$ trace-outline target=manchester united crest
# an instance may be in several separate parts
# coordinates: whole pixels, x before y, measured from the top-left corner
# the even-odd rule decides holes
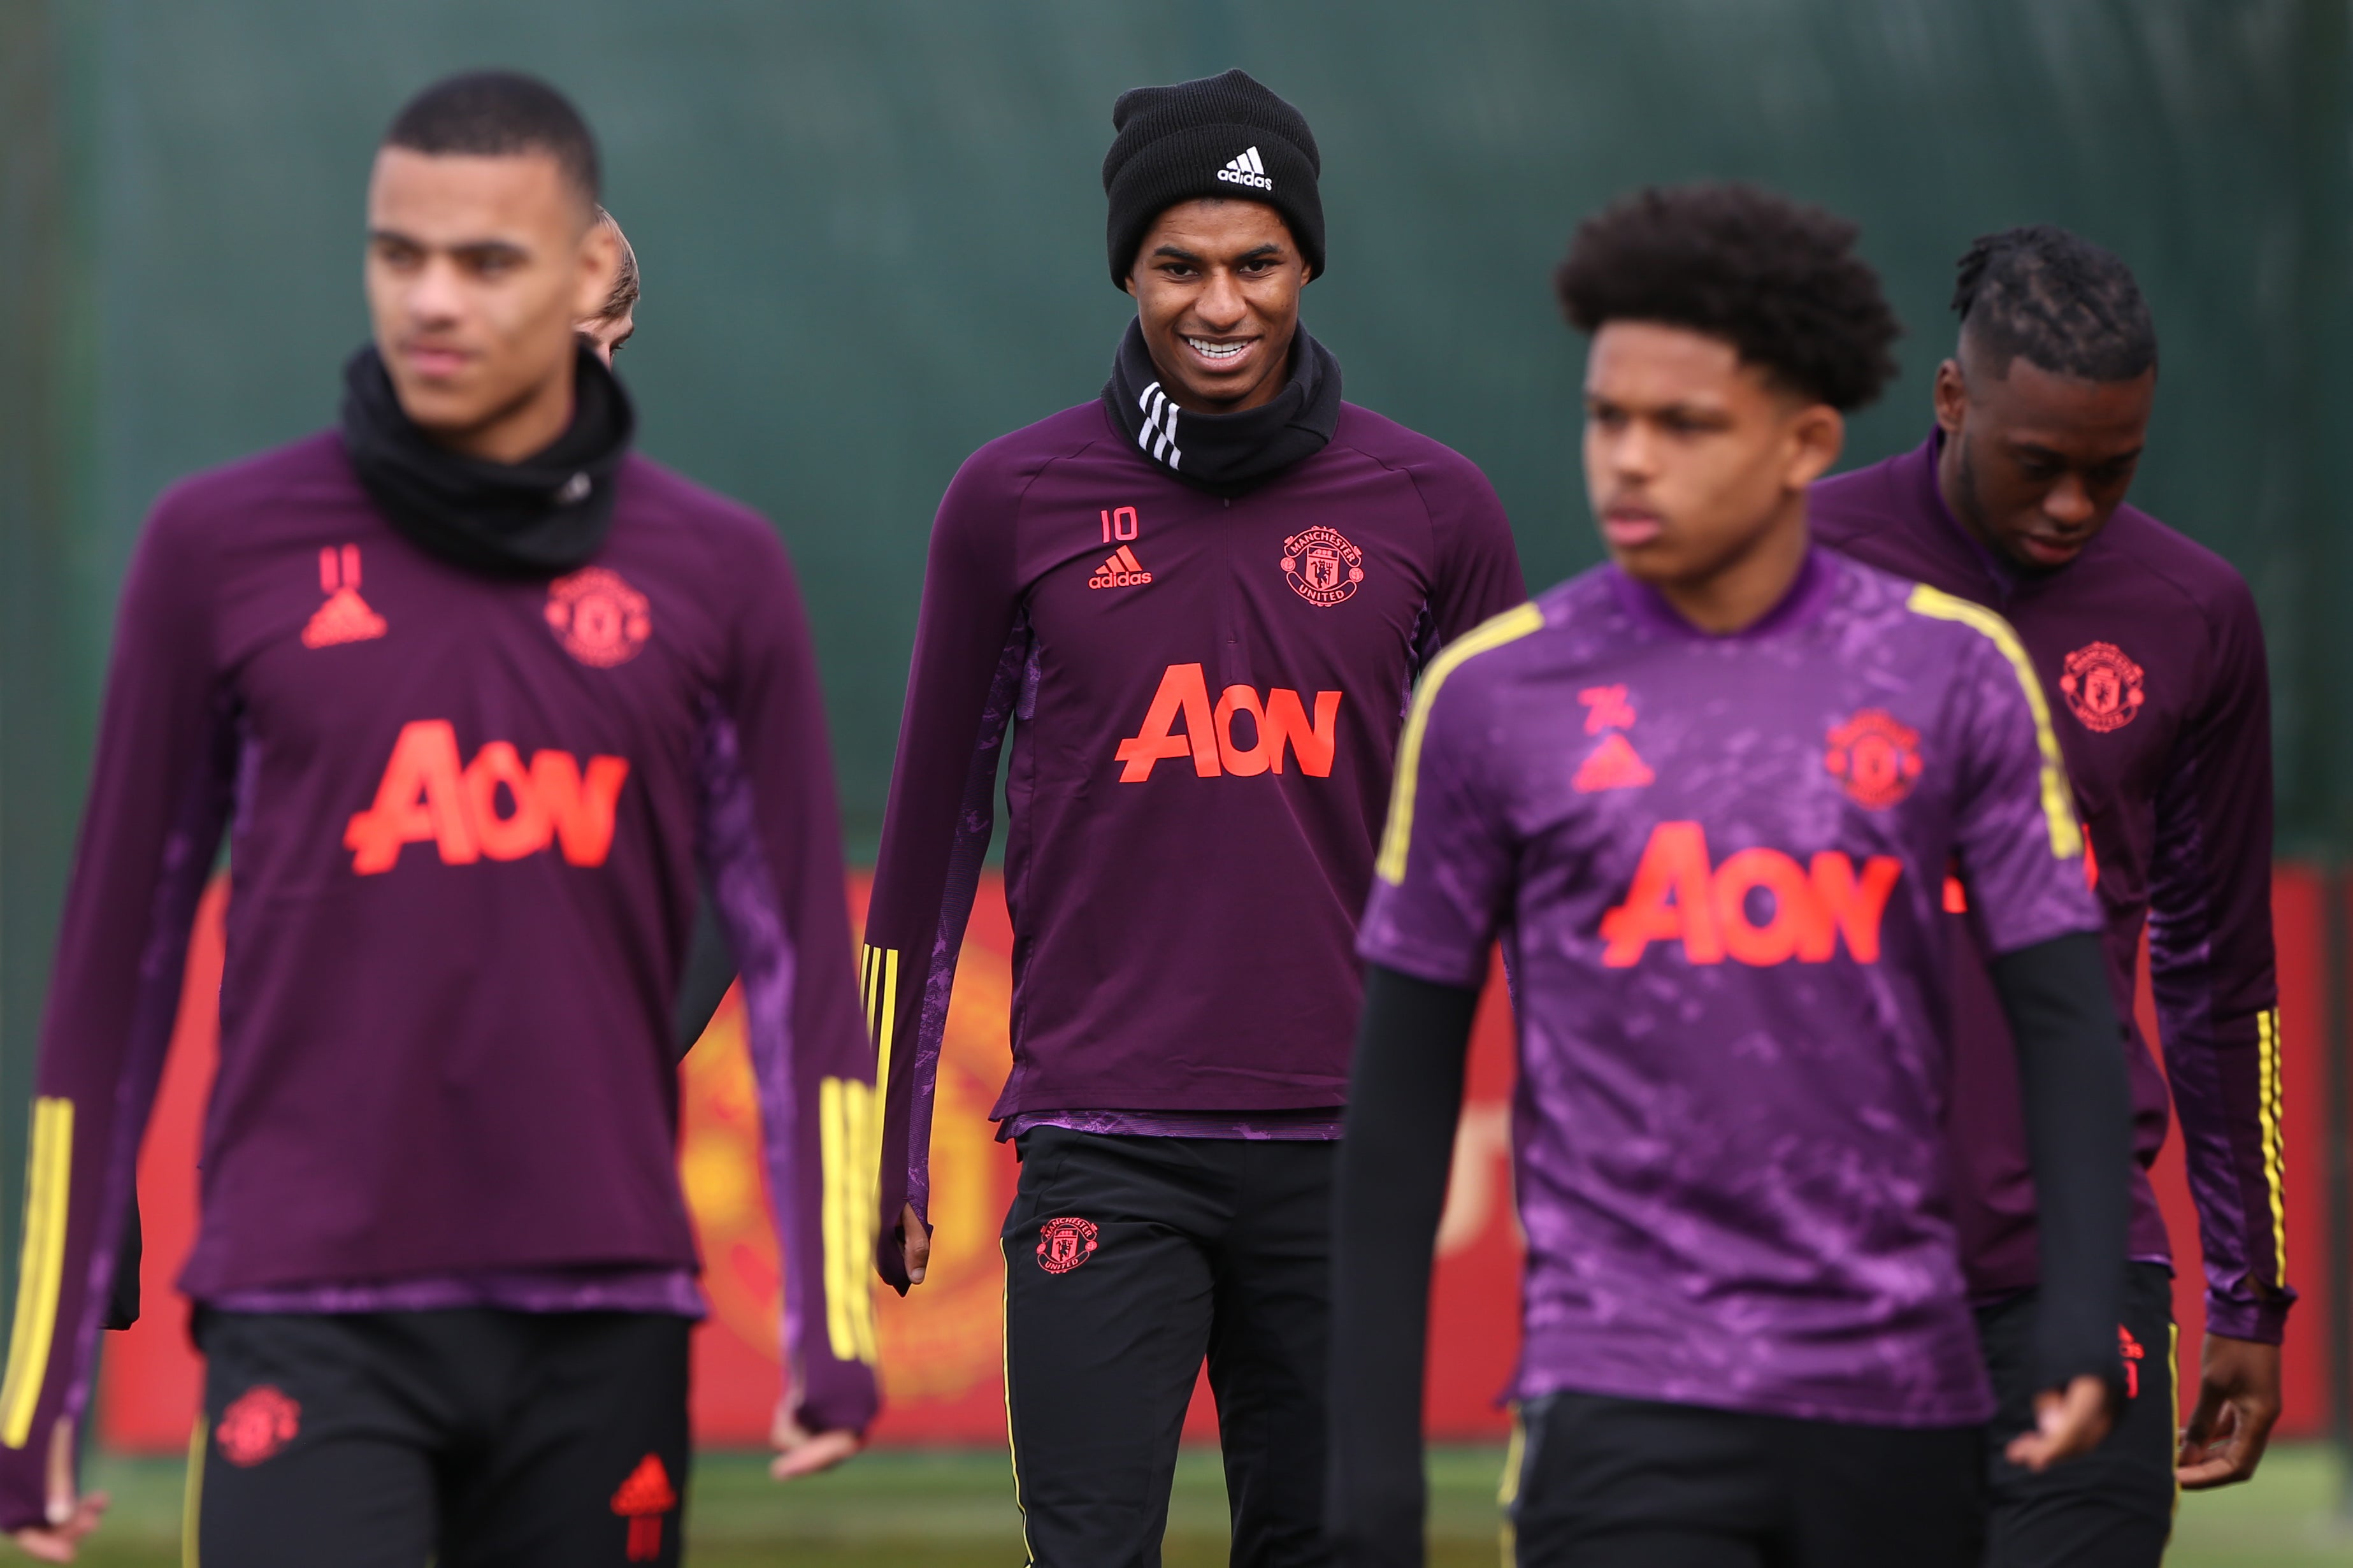
[[[2066,656],[2059,686],[2075,717],[2094,732],[2113,732],[2132,721],[2144,703],[2144,670],[2114,644],[2095,641]]]
[[[566,650],[582,662],[600,669],[617,667],[635,658],[651,635],[649,601],[615,572],[604,567],[588,567],[553,582],[544,611],[549,626]]]
[[[1099,1228],[1094,1223],[1080,1217],[1066,1216],[1050,1219],[1040,1227],[1040,1240],[1035,1251],[1040,1267],[1050,1274],[1063,1275],[1081,1266],[1098,1247]]]
[[[301,1405],[274,1385],[260,1384],[237,1397],[223,1412],[214,1432],[215,1441],[224,1457],[240,1468],[259,1465],[282,1450],[300,1432]]]
[[[1281,566],[1294,591],[1310,603],[1321,606],[1335,605],[1351,596],[1365,578],[1362,552],[1335,529],[1317,525],[1284,540]]]
[[[1884,810],[1906,797],[1923,771],[1917,732],[1881,709],[1861,710],[1830,732],[1825,757],[1826,770],[1842,782],[1850,796],[1866,807]]]

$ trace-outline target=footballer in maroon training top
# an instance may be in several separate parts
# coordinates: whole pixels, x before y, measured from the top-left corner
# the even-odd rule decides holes
[[[1411,680],[1441,643],[1525,596],[1509,528],[1484,477],[1446,447],[1342,399],[1339,363],[1297,323],[1298,288],[1324,265],[1314,142],[1299,112],[1242,73],[1125,95],[1106,173],[1112,275],[1139,300],[1103,395],[987,445],[957,473],[938,513],[866,941],[866,985],[887,1084],[881,1210],[904,1227],[879,1260],[903,1289],[940,1214],[928,1160],[934,1074],[960,942],[991,832],[1000,748],[1010,731],[1006,883],[1016,938],[1010,1074],[992,1113],[1023,1154],[1022,1189],[1006,1223],[1008,1401],[1029,1550],[1045,1568],[1145,1561],[1157,1552],[1181,1417],[1206,1352],[1237,1497],[1236,1563],[1312,1562],[1319,1548],[1329,1182],[1360,981],[1352,946]]]
[[[478,1561],[485,1541],[539,1542],[500,1562],[677,1561],[676,1496],[685,1482],[688,1324],[704,1310],[676,1158],[677,1072],[669,1024],[701,870],[712,879],[737,954],[787,1282],[782,1336],[792,1422],[850,1448],[875,1412],[874,1338],[862,1265],[871,1245],[872,1060],[856,1007],[833,783],[813,656],[792,567],[766,521],[632,453],[629,400],[570,322],[605,287],[608,252],[594,229],[595,145],[570,104],[535,79],[486,72],[428,88],[393,125],[371,184],[368,279],[378,338],[349,363],[343,428],[181,482],[156,504],[130,566],[38,1067],[24,1268],[0,1414],[0,1524],[52,1551],[93,1525],[92,1501],[58,1512],[140,1142],[177,1011],[191,916],[226,832],[232,867],[217,1059],[202,1143],[202,1225],[182,1280],[207,1361],[199,1535],[206,1560],[250,1563],[273,1540],[319,1561]],[[435,422],[479,401],[489,416]]]
[[[1986,236],[1962,258],[1955,300],[1961,337],[1936,379],[1938,427],[1919,448],[1815,487],[1810,520],[1825,544],[2000,613],[2014,625],[2050,700],[2089,844],[2135,1107],[2131,1268],[2119,1342],[2132,1397],[2124,1423],[2094,1462],[2038,1477],[1994,1463],[1996,1562],[2003,1568],[2087,1561],[2154,1568],[2170,1534],[2176,1480],[2194,1488],[2251,1475],[2280,1404],[2279,1345],[2295,1293],[2286,1284],[2279,1028],[2270,904],[2273,804],[2269,695],[2263,633],[2248,586],[2224,561],[2125,501],[2145,439],[2158,377],[2155,330],[2147,305],[2121,259],[2066,231],[2044,226]],[[1954,967],[1956,1215],[2005,1431],[2032,1421],[2017,1352],[2032,1321],[2042,1267],[2009,1024],[1987,981],[1981,929],[1967,917]],[[2177,1441],[2170,1280],[2173,1252],[2147,1177],[2169,1129],[2178,1115],[2204,1258],[2207,1331],[2193,1419]],[[2160,1073],[2132,1005],[2144,935],[2167,1068]],[[1968,907],[1974,891],[1956,883],[1952,904]]]

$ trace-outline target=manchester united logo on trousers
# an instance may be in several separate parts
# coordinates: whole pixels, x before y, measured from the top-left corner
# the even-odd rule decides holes
[[[1050,1274],[1065,1274],[1083,1264],[1098,1247],[1099,1227],[1093,1223],[1073,1215],[1054,1218],[1040,1226],[1040,1238],[1035,1251],[1041,1268]]]

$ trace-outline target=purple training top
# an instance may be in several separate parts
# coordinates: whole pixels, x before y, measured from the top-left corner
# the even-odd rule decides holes
[[[2009,628],[1989,612],[1814,550],[1781,605],[1738,636],[1705,636],[1614,567],[1589,572],[1463,637],[1426,675],[1409,723],[1360,952],[1368,960],[1440,984],[1477,986],[1499,931],[1513,967],[1521,1046],[1514,1138],[1519,1201],[1529,1246],[1520,1398],[1567,1390],[1871,1425],[1946,1426],[1983,1421],[1992,1408],[1956,1254],[1945,1152],[1948,927],[1938,912],[1947,864],[1968,880],[1996,952],[2098,927],[2049,715]]]
[[[2031,577],[2006,565],[1970,538],[1947,508],[1936,478],[1938,437],[1912,452],[1814,486],[1809,510],[1817,538],[1848,555],[1998,610],[2013,624],[2047,694],[2096,869],[2112,986],[2123,1018],[2135,1109],[2133,1256],[2169,1265],[2168,1237],[2147,1175],[2167,1137],[2168,1097],[2180,1120],[2205,1262],[2207,1327],[2222,1335],[2278,1343],[2295,1293],[2286,1287],[2277,999],[2270,901],[2273,806],[2269,694],[2263,634],[2253,598],[2241,576],[2218,556],[2127,505],[2069,567]],[[2033,1206],[2010,1033],[1974,942],[1955,944],[1957,1214],[1971,1288],[1987,1294],[2020,1290],[2039,1279]],[[2144,930],[2168,1070],[2161,1075],[2134,1017],[2135,978]]]
[[[1012,724],[1006,879],[1014,931],[1013,1068],[993,1114],[1003,1122],[1193,1135],[1336,1136],[1361,982],[1352,946],[1411,680],[1441,642],[1525,596],[1506,520],[1482,474],[1446,447],[1345,403],[1326,447],[1246,495],[1227,501],[1181,482],[1143,455],[1097,400],[990,443],[965,463],[939,510],[867,931],[866,985],[889,1083],[881,1212],[928,1214],[933,1079],[958,952],[989,837],[1000,743]],[[897,1247],[878,1255],[885,1278],[904,1282]]]
[[[234,863],[216,1078],[203,1133],[202,1229],[181,1284],[197,1300],[304,1305],[499,1303],[694,1310],[695,1250],[675,1165],[677,1087],[670,1018],[703,867],[739,956],[787,1274],[787,1350],[806,1424],[862,1428],[875,1410],[871,1317],[862,1268],[873,1237],[871,1053],[858,1016],[827,733],[799,595],[780,542],[763,520],[635,457],[620,470],[611,538],[594,564],[552,583],[478,577],[425,556],[396,533],[358,486],[336,437],[327,434],[175,486],[145,529],[123,594],[90,799],[67,906],[38,1068],[20,1307],[0,1405],[0,1529],[39,1521],[51,1424],[79,1414],[137,1152],[176,1010],[191,915],[227,824]]]

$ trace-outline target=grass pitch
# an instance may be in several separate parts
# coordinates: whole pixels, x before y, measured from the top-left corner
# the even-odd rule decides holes
[[[782,1488],[770,1483],[757,1457],[720,1453],[701,1458],[691,1492],[686,1562],[693,1568],[872,1568],[922,1562],[928,1568],[1018,1568],[1024,1559],[1005,1458],[999,1451],[902,1451],[871,1454],[831,1474]],[[2346,1487],[2333,1455],[2316,1445],[2275,1447],[2254,1484],[2184,1500],[2168,1565],[2177,1568],[2353,1568],[2353,1523],[2337,1509]],[[108,1524],[81,1558],[91,1568],[178,1568],[182,1466],[176,1461],[98,1458],[90,1481],[117,1499]],[[1502,1458],[1499,1448],[1454,1447],[1432,1455],[1432,1568],[1496,1568],[1494,1491]],[[1226,1562],[1225,1496],[1214,1453],[1188,1450],[1179,1467],[1165,1558],[1168,1568],[1212,1568]]]

